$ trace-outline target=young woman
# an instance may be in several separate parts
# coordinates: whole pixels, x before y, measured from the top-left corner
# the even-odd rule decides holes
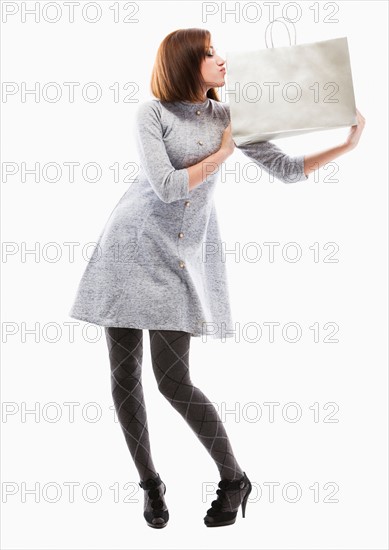
[[[170,32],[159,46],[151,78],[151,91],[155,98],[144,102],[137,108],[135,128],[140,164],[139,175],[116,205],[98,239],[97,245],[81,279],[70,316],[104,326],[109,353],[113,400],[128,447],[140,477],[140,485],[144,490],[144,516],[148,525],[155,528],[165,527],[170,517],[165,500],[166,487],[159,475],[152,459],[141,376],[143,348],[143,329],[149,330],[152,365],[160,391],[188,424],[214,460],[220,475],[216,499],[204,518],[205,525],[211,527],[234,523],[240,505],[244,516],[246,503],[252,487],[249,479],[237,461],[220,417],[206,395],[191,381],[189,363],[190,338],[205,335],[215,338],[232,337],[235,329],[231,317],[225,264],[221,256],[222,244],[213,197],[220,166],[233,153],[235,145],[231,136],[229,105],[221,103],[215,88],[225,85],[225,61],[217,53],[209,32],[197,27]],[[364,118],[358,112],[358,125],[352,127],[346,143],[317,154],[291,158],[270,141],[238,147],[248,156],[283,182],[305,181],[311,171],[356,146],[364,124]]]

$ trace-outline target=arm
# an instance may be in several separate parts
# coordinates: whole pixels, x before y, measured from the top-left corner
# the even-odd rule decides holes
[[[338,146],[308,155],[305,155],[304,172],[308,174],[330,162],[341,155],[349,151],[350,147],[345,143]]]
[[[291,183],[299,181],[305,181],[309,176],[305,173],[306,165],[303,155],[291,157],[281,150],[277,145],[270,141],[265,141],[251,144],[237,146],[245,155],[252,159],[266,171],[285,183]]]
[[[164,142],[159,108],[157,103],[151,100],[141,104],[136,112],[135,131],[141,164],[150,183],[157,196],[164,202],[169,203],[177,200],[189,198],[189,192],[204,181],[207,177],[217,171],[226,158],[224,151],[217,151],[200,162],[187,168],[179,169],[174,168],[167,153]]]
[[[180,199],[189,198],[189,175],[187,169],[175,169],[172,164],[166,150],[163,140],[160,112],[156,101],[149,100],[139,105],[135,118],[135,133],[141,165],[153,189],[159,198],[164,202],[169,203]]]
[[[219,150],[204,159],[198,163],[187,168],[189,175],[189,188],[191,189],[202,183],[208,176],[216,172],[219,168],[222,163],[226,160],[229,155],[224,148],[220,148]]]
[[[302,155],[292,158],[287,155],[270,141],[237,147],[260,164],[269,172],[273,173],[276,177],[287,183],[304,180],[308,178],[308,174],[345,153],[350,151],[356,147],[359,141],[360,137],[365,125],[365,119],[356,108],[357,120],[357,124],[351,127],[346,141],[340,145],[331,148],[307,155]]]
[[[338,146],[305,156],[305,166],[304,170],[306,174],[309,173],[331,161],[343,154],[350,151],[356,147],[358,143],[365,125],[365,119],[360,112],[356,108],[357,121],[356,125],[351,126],[349,133],[345,142]]]

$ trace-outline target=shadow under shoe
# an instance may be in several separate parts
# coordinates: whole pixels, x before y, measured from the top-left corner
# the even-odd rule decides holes
[[[144,512],[143,514],[148,526],[155,528],[161,528],[166,526],[169,519],[169,513],[164,499],[164,495],[166,492],[166,486],[157,473],[157,478],[150,478],[144,481],[140,481],[139,486],[145,490],[144,497]]]
[[[242,516],[245,517],[245,511],[248,497],[252,489],[252,485],[245,472],[243,472],[243,475],[240,479],[232,481],[223,478],[218,484],[219,489],[216,492],[218,496],[216,500],[212,501],[211,508],[207,510],[207,514],[204,518],[205,525],[209,527],[229,525],[235,523],[238,509],[242,504]]]

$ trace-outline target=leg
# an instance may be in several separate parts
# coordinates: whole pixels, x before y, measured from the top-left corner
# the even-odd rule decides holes
[[[215,408],[201,390],[192,384],[189,372],[189,363],[190,333],[180,331],[150,330],[150,343],[153,368],[158,384],[158,388],[171,404],[183,417],[190,426],[215,461],[222,479],[234,480],[239,478],[244,474],[235,458],[223,424]]]
[[[105,331],[109,352],[111,371],[111,382],[112,394],[116,411],[128,446],[141,480],[158,477],[152,460],[150,446],[146,410],[141,379],[141,373],[143,353],[143,333],[141,329],[110,327],[105,327]]]

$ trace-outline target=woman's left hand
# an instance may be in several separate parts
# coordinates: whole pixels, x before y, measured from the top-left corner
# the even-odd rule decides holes
[[[354,149],[357,145],[364,128],[365,124],[365,119],[360,112],[356,108],[357,120],[357,125],[351,126],[347,139],[346,138],[345,144],[349,150]]]

